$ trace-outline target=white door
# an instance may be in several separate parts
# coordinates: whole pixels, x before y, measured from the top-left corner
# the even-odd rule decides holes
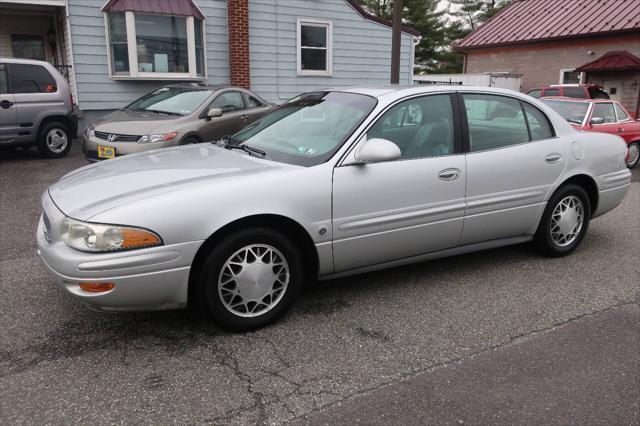
[[[566,154],[563,141],[554,137],[548,120],[544,114],[534,106],[509,97],[480,94],[463,94],[469,125],[469,152],[467,156],[467,205],[461,244],[468,244],[497,239],[530,235],[535,232],[547,192],[562,172],[566,163]]]
[[[399,160],[374,164],[341,166],[334,169],[333,211],[334,263],[337,272],[409,257],[456,246],[461,236],[464,211],[465,181],[465,159],[455,141],[460,139],[456,130],[450,94],[417,97],[400,102],[383,114],[367,133],[367,139],[380,138],[390,140],[400,147],[403,156]]]

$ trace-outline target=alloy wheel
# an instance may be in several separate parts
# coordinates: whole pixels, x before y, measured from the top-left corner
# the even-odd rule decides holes
[[[62,152],[66,149],[68,142],[68,138],[66,132],[59,128],[53,128],[46,133],[45,139],[47,147],[52,153],[58,154]]]

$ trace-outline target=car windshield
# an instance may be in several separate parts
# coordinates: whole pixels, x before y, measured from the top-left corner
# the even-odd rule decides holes
[[[212,90],[194,87],[185,88],[179,87],[162,87],[148,94],[128,105],[125,109],[130,110],[172,115],[187,115],[191,113],[201,105],[213,92]]]
[[[557,100],[545,99],[544,102],[555,110],[566,120],[571,123],[582,124],[590,104],[583,102],[563,101]]]
[[[375,98],[365,95],[340,92],[314,92],[298,96],[290,100],[257,122],[230,137],[230,144],[244,144],[248,147],[264,151],[266,159],[303,166],[312,166],[326,161],[335,153],[354,130],[374,108],[377,102]]]

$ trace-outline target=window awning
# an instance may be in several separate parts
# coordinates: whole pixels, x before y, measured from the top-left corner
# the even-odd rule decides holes
[[[609,52],[597,59],[581,66],[575,69],[576,72],[613,71],[640,70],[640,59],[627,51],[612,51],[614,52]]]
[[[204,15],[192,0],[110,0],[102,9],[103,12],[121,12],[130,11],[144,13],[178,16],[193,16],[200,19],[205,19]]]

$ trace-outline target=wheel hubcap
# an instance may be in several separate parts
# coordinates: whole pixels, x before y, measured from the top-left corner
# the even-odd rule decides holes
[[[57,128],[49,131],[45,138],[47,146],[51,152],[56,153],[62,152],[66,148],[68,141],[66,133],[62,130]]]
[[[218,294],[225,308],[236,315],[244,317],[255,317],[266,313],[279,303],[286,291],[290,276],[288,263],[282,254],[274,247],[264,244],[252,244],[237,251],[225,262],[218,279]]]
[[[555,244],[562,247],[573,243],[579,234],[582,228],[584,220],[584,209],[582,201],[574,195],[570,195],[561,200],[556,206],[552,214],[551,221],[551,238]]]
[[[629,146],[630,158],[628,164],[628,165],[632,165],[636,163],[640,154],[640,145],[633,143],[635,144],[633,144]]]

